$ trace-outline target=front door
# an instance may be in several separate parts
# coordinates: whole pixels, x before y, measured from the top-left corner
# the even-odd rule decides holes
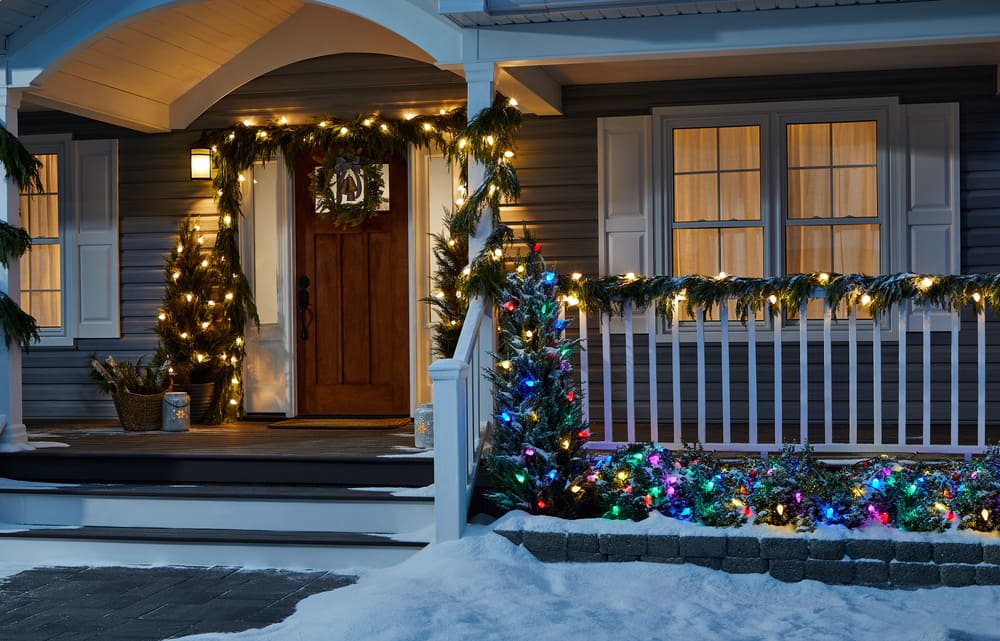
[[[296,301],[299,307],[296,332],[298,406],[300,415],[407,415],[409,411],[408,268],[407,239],[407,189],[405,160],[396,159],[389,163],[387,182],[390,209],[357,227],[339,227],[318,218],[307,184],[315,163],[305,158],[296,167]]]

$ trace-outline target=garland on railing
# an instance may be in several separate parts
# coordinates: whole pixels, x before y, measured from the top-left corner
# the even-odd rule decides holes
[[[242,408],[243,390],[239,374],[245,354],[244,333],[249,322],[258,320],[252,294],[241,264],[238,235],[244,173],[257,161],[265,161],[277,154],[282,154],[291,173],[299,157],[306,154],[320,157],[328,165],[326,174],[336,173],[336,158],[363,155],[369,159],[384,159],[405,153],[409,145],[437,147],[462,165],[463,185],[467,178],[467,162],[470,157],[486,166],[486,182],[459,201],[450,235],[466,234],[475,227],[484,208],[492,206],[495,217],[499,204],[516,198],[520,188],[511,162],[514,156],[513,135],[521,120],[515,101],[498,101],[468,122],[463,108],[400,119],[360,115],[352,119],[327,118],[308,125],[291,125],[285,119],[256,126],[247,121],[226,129],[205,132],[201,142],[213,150],[214,182],[219,219],[215,250],[218,261],[226,266],[224,288],[233,295],[229,318],[233,333],[230,337],[229,363],[218,379],[228,393],[218,396],[215,411],[232,417]],[[346,210],[326,193],[327,182],[317,187],[319,201],[335,205],[325,215],[339,224],[358,224],[371,215],[381,193],[381,177],[369,172],[364,191],[368,197],[358,208]],[[498,285],[473,284],[480,290],[488,290]],[[447,317],[448,329],[462,325],[451,325],[452,317]]]
[[[783,309],[797,312],[808,298],[826,298],[834,312],[841,303],[856,304],[866,308],[875,320],[895,306],[906,301],[918,306],[926,303],[954,311],[972,303],[980,311],[983,305],[1000,306],[1000,273],[960,275],[939,275],[904,273],[871,276],[816,272],[764,278],[745,278],[721,274],[715,277],[697,276],[638,276],[634,274],[585,279],[578,274],[562,278],[560,285],[565,298],[579,303],[583,309],[621,315],[626,303],[644,309],[652,305],[665,317],[672,318],[675,302],[682,303],[690,315],[699,307],[708,311],[725,299],[733,302],[737,319],[743,322],[764,309],[773,317]]]

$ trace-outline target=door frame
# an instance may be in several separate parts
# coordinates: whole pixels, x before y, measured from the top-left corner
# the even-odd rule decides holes
[[[406,169],[408,181],[407,234],[408,316],[410,361],[409,382],[409,405],[411,412],[418,402],[431,402],[431,384],[427,369],[432,360],[432,325],[427,305],[420,300],[430,295],[430,278],[433,273],[432,244],[429,234],[440,233],[440,212],[453,203],[457,177],[455,172],[442,173],[443,155],[425,148],[411,146],[407,155]],[[290,417],[298,416],[299,404],[297,389],[297,351],[295,305],[295,202],[294,179],[288,172],[281,156],[275,158],[281,182],[278,187],[278,297],[287,356],[285,364],[285,416]],[[241,241],[245,271],[253,286],[254,261],[253,244],[254,204],[252,194],[253,179],[244,182],[244,223]],[[247,341],[253,340],[254,328],[247,328]],[[244,376],[245,385],[253,384]]]

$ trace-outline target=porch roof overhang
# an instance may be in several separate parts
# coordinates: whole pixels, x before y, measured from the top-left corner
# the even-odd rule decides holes
[[[606,1],[588,0],[366,0],[99,0],[49,0],[18,3],[35,9],[17,17],[0,4],[0,25],[9,30],[5,55],[7,87],[24,89],[22,109],[55,108],[149,133],[184,128],[219,99],[259,75],[302,59],[343,52],[385,53],[420,60],[463,75],[470,66],[495,65],[498,90],[517,98],[526,112],[547,115],[560,113],[564,86],[678,79],[969,65],[996,65],[1000,60],[1000,17],[992,0],[717,0]],[[463,27],[455,16],[474,8],[509,17]]]

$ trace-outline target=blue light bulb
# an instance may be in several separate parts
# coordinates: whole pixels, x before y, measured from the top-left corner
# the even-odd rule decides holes
[[[510,422],[511,420],[511,416],[507,411],[503,411],[500,415],[500,418],[505,422]]]
[[[550,284],[554,283],[556,279],[556,275],[552,272],[545,272],[543,275],[543,280],[546,284]]]

